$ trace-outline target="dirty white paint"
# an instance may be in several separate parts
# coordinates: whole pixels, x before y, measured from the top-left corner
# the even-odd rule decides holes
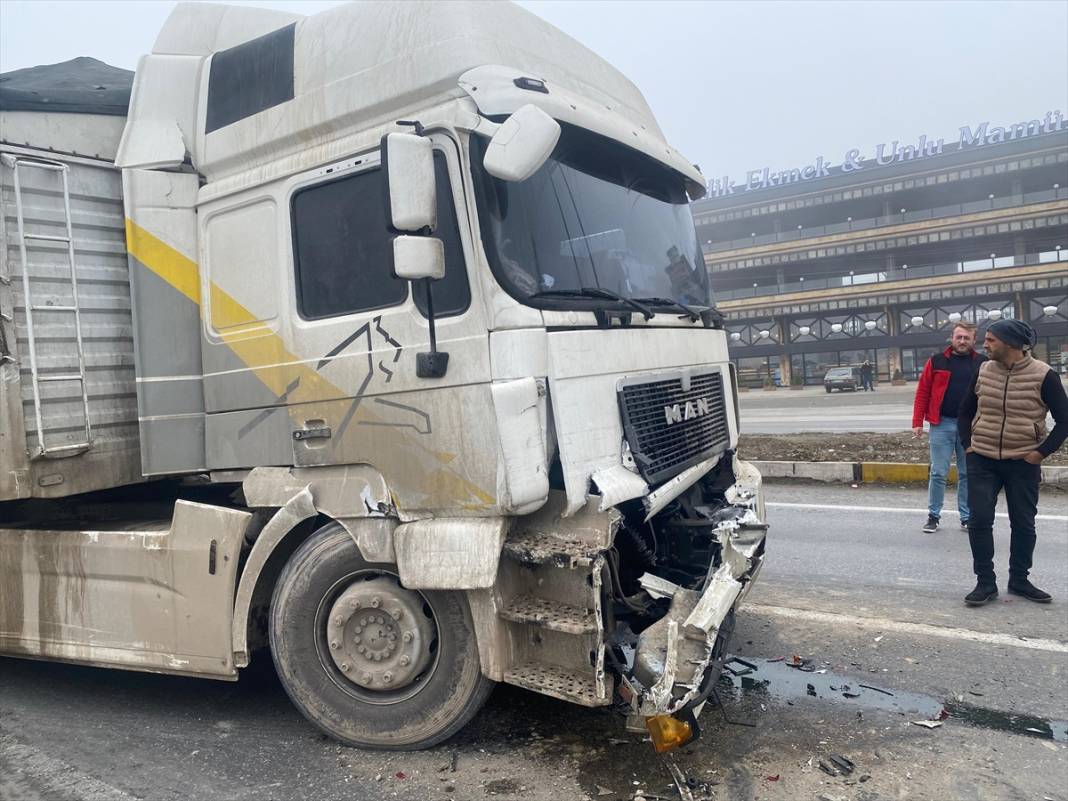
[[[544,415],[539,413],[539,407],[544,405],[545,399],[539,395],[537,381],[532,377],[491,383],[491,393],[500,441],[501,459],[501,473],[497,495],[505,511],[521,514],[532,512],[545,503],[549,492],[548,459],[545,450],[545,435],[542,425]]]
[[[649,489],[645,481],[635,472],[620,464],[597,471],[592,475],[592,479],[597,488],[601,493],[601,501],[598,509],[602,512],[623,502],[647,494]]]
[[[493,586],[509,520],[502,518],[455,518],[416,521],[399,525],[394,534],[398,570],[403,586],[414,589],[483,589]]]

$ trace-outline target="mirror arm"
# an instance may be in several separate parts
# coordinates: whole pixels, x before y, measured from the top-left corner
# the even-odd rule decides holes
[[[430,351],[417,353],[416,373],[418,378],[441,378],[446,374],[449,358],[449,352],[438,352],[436,342],[435,317],[432,296],[431,279],[427,278],[423,280],[425,288],[429,333]]]

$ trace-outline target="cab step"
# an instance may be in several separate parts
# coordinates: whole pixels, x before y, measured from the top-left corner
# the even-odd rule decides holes
[[[541,532],[518,532],[510,535],[504,544],[503,554],[518,563],[529,565],[550,565],[568,570],[590,567],[601,550],[582,541],[562,538]]]
[[[597,622],[593,612],[579,607],[538,597],[531,594],[523,594],[512,600],[507,607],[499,612],[499,616],[506,620],[570,634],[590,634],[597,632]]]
[[[604,706],[610,703],[611,697],[610,692],[604,698],[598,697],[597,684],[592,674],[540,662],[525,662],[511,668],[504,674],[504,681],[509,684],[588,707]]]

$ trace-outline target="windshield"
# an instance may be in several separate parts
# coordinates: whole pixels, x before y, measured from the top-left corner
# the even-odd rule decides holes
[[[484,245],[493,271],[506,290],[520,300],[541,308],[616,305],[607,293],[633,299],[646,299],[654,307],[675,301],[702,308],[712,305],[709,283],[682,177],[651,159],[616,142],[562,123],[562,135],[551,157],[535,174],[523,182],[506,182],[493,178],[481,168],[487,140],[472,136],[472,151],[478,207]],[[588,289],[601,290],[605,293],[591,298],[592,292],[577,293]]]
[[[852,377],[852,368],[835,368],[830,370],[826,374],[826,378],[835,378]]]

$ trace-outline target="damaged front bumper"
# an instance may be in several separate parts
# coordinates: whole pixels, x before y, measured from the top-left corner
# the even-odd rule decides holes
[[[621,677],[620,694],[630,706],[629,729],[645,731],[648,720],[665,716],[694,720],[712,691],[721,670],[733,624],[733,612],[748,593],[763,563],[766,532],[761,476],[753,466],[734,457],[732,466],[735,481],[723,492],[724,503],[708,513],[706,532],[718,545],[718,557],[709,568],[702,589],[687,589],[648,572],[640,578],[641,588],[653,598],[670,600],[666,615],[641,632],[634,653],[633,669]]]

